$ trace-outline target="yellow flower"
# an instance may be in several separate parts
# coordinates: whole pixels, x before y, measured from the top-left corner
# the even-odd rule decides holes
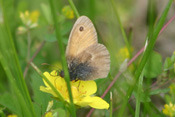
[[[121,62],[123,62],[125,59],[129,58],[129,52],[127,48],[128,47],[124,47],[120,49],[116,56],[118,61]]]
[[[74,17],[74,13],[70,6],[68,4],[66,7],[65,5],[62,9],[62,12],[65,17],[69,19],[73,19]]]
[[[19,117],[17,115],[13,114],[11,115],[6,116],[8,117]]]
[[[18,34],[22,34],[26,32],[27,32],[27,28],[23,26],[19,26],[18,29]]]
[[[39,11],[36,10],[36,11],[31,12],[30,17],[31,22],[33,23],[38,22],[39,14],[40,14]]]
[[[116,57],[119,63],[123,63],[120,65],[125,64],[126,60],[129,59],[130,55],[129,54],[128,48],[126,47],[121,48],[118,52],[117,51]],[[134,67],[132,63],[129,67],[129,70],[132,71],[134,70]],[[131,51],[133,51],[133,49],[131,46]],[[127,60],[127,62],[128,62],[128,61]]]
[[[34,11],[30,13],[28,12],[30,11],[25,11],[23,14],[21,11],[20,16],[20,17],[24,25],[28,27],[26,28],[34,28],[38,26],[38,23],[39,11]]]
[[[107,109],[109,108],[109,104],[101,98],[96,96],[91,96],[97,91],[97,87],[95,81],[83,81],[77,80],[79,81],[71,81],[71,87],[74,103],[76,105],[81,107],[90,106],[93,108],[102,109]],[[63,77],[58,76],[56,71],[53,71],[49,74],[48,72],[44,72],[44,74],[49,81],[53,84],[56,89],[61,95],[65,101],[69,103],[70,102],[68,92],[67,86],[65,81]],[[56,94],[55,94],[51,88],[46,82],[47,81],[43,80],[46,87],[42,86],[40,86],[40,90],[44,92],[50,93],[51,94],[55,97],[58,98]]]
[[[171,117],[175,116],[175,104],[173,105],[170,101],[169,105],[167,104],[164,105],[165,109],[164,107],[163,112],[166,116],[167,115]]]
[[[48,112],[43,116],[46,117],[53,117],[53,113],[52,112]]]

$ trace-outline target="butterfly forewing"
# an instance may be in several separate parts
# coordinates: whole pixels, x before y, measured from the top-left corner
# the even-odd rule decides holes
[[[96,43],[97,43],[97,36],[96,31],[90,19],[85,16],[82,16],[79,18],[78,19],[74,25],[70,35],[66,51],[66,56],[70,56],[74,57],[76,56],[90,46]]]

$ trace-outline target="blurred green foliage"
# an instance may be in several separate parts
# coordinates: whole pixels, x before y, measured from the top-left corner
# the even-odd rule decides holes
[[[6,116],[12,114],[16,114],[20,116],[43,116],[51,111],[46,112],[49,101],[54,100],[52,111],[53,116],[69,116],[69,111],[64,103],[57,101],[49,94],[40,91],[39,88],[43,83],[42,79],[30,65],[28,65],[28,58],[27,60],[29,39],[30,39],[30,59],[34,57],[33,61],[40,70],[49,72],[55,69],[60,70],[62,69],[61,64],[61,57],[59,48],[57,42],[56,34],[50,8],[49,1],[37,0],[1,0],[0,3],[0,116]],[[138,95],[137,89],[139,84],[137,82],[131,97],[127,103],[127,107],[123,116],[135,116],[136,101],[139,94],[140,104],[140,116],[164,116],[162,110],[164,105],[171,102],[175,105],[175,94],[174,89],[175,79],[175,54],[169,55],[169,57],[165,56],[153,50],[144,68],[143,73],[143,83],[141,84],[141,88]],[[116,18],[114,10],[111,4],[108,0],[74,0],[75,5],[80,15],[86,15],[91,19],[97,29],[98,37],[98,42],[103,44],[109,49],[111,60],[111,69],[107,79],[97,79],[96,82],[98,87],[97,96],[101,96],[119,71],[120,66],[125,59],[129,59],[128,52],[121,50],[126,47],[126,43],[120,29],[120,25]],[[161,15],[159,10],[160,8],[159,3],[151,0],[146,3],[146,9],[143,13],[144,16],[137,19],[137,7],[144,4],[134,0],[116,0],[113,6],[116,6],[120,20],[125,32],[130,46],[131,46],[130,51],[133,57],[138,51],[138,47],[144,46],[144,42],[146,41],[145,32],[139,31],[135,31],[137,27],[143,28],[146,32],[148,37],[152,36],[155,29],[155,25],[160,17]],[[117,116],[120,108],[123,102],[128,89],[135,81],[134,74],[140,64],[141,56],[139,59],[135,60],[127,70],[119,77],[110,91],[112,92],[113,116]],[[58,23],[60,24],[61,32],[60,32],[62,39],[64,49],[66,47],[71,29],[74,23],[77,18],[72,15],[71,8],[67,0],[54,0],[57,13]],[[35,11],[39,12],[38,20],[36,21],[37,25],[33,28],[29,28],[29,26],[23,23],[20,17],[20,13],[25,13],[27,10],[30,14]],[[92,116],[104,116],[108,117],[111,114],[109,110],[95,110]],[[89,113],[90,108],[77,108],[77,116],[84,116]],[[135,37],[141,34],[142,40],[142,46],[136,46],[141,44],[139,43],[133,43],[141,40]],[[108,92],[104,99],[110,104],[110,94]],[[22,77],[26,69],[28,69],[25,78]],[[25,30],[19,30],[20,25],[26,28]],[[43,63],[47,63],[52,65],[40,65]],[[143,20],[141,24],[137,23],[139,20]],[[173,35],[171,35],[166,37],[170,37],[174,39]],[[39,50],[38,54],[34,55],[37,50]],[[63,10],[65,7],[67,13]],[[70,14],[73,17],[68,17]],[[141,11],[144,10],[139,7]],[[43,46],[40,45],[45,42]]]

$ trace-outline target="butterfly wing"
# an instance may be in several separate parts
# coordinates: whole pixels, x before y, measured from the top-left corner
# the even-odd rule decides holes
[[[89,18],[85,16],[81,16],[76,22],[74,25],[70,35],[66,51],[66,57],[68,64],[69,72],[71,80],[77,80],[75,79],[84,80],[91,80],[99,78],[103,78],[107,76],[110,68],[110,58],[109,53],[105,46],[101,44],[98,44],[97,39],[97,34],[95,29],[94,26]]]
[[[81,53],[83,51],[90,46],[97,43],[97,34],[93,24],[89,18],[85,16],[80,16],[82,17],[78,18],[74,25],[69,38],[68,44],[66,50],[66,58],[70,57],[74,57]]]
[[[79,57],[77,57],[81,65],[82,62],[85,66],[85,68],[81,68],[80,74],[83,74],[84,77],[81,77],[78,79],[83,80],[92,80],[100,78],[104,78],[107,77],[108,74],[110,69],[110,56],[108,51],[104,45],[100,44],[95,44],[91,46],[85,50],[80,54],[77,56]]]

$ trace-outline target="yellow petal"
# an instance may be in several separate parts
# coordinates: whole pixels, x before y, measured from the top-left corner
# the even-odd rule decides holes
[[[106,101],[99,97],[95,96],[96,97],[92,97],[92,103],[89,104],[89,106],[93,107],[91,108],[102,109],[108,109],[109,107],[109,105]]]
[[[85,95],[91,95],[95,93],[96,93],[97,89],[97,87],[96,82],[92,80],[90,81],[86,81],[78,80],[80,81],[72,82],[72,85],[77,87],[79,91],[80,92],[84,94]]]
[[[79,96],[80,97],[79,91],[78,91],[77,87],[73,86],[72,85],[71,89],[73,97],[74,103],[78,103],[76,102],[80,100]],[[70,102],[69,97],[69,95],[67,89],[65,94],[64,92],[64,97],[67,102]],[[62,93],[63,93],[63,92],[62,91]]]
[[[56,75],[58,74],[55,73],[53,73],[57,71],[52,71],[50,75],[48,72],[45,72],[43,73],[48,80],[55,86],[55,80],[60,77]],[[47,86],[45,87],[50,87],[45,80],[43,80],[45,85]]]
[[[33,23],[38,21],[39,13],[39,11],[33,11],[32,13],[31,11],[30,18]]]
[[[46,117],[53,117],[53,116],[52,112],[48,112],[43,116]]]
[[[73,19],[74,17],[74,13],[70,6],[64,6],[64,8],[62,10],[63,15],[67,18],[69,19]]]
[[[56,70],[53,70],[50,74],[50,75],[55,76],[59,75],[58,74]]]
[[[56,88],[56,89],[64,93],[67,91],[67,86],[65,81],[64,78],[63,78],[59,76],[59,77],[56,78],[54,82],[56,83],[54,83]]]
[[[43,87],[45,86],[40,86],[40,90],[44,92],[52,94],[54,97],[58,97],[57,96],[53,91],[51,88]]]
[[[71,87],[73,98],[77,98],[79,95],[79,93],[77,87],[73,86]]]
[[[92,98],[93,97],[87,96],[82,98],[76,102],[73,102],[77,105],[83,107],[88,106],[91,102],[92,104]]]
[[[6,116],[8,117],[19,117],[17,115],[13,114],[11,115]]]
[[[40,90],[44,92],[48,92],[48,88],[44,87],[45,86],[40,86]]]

